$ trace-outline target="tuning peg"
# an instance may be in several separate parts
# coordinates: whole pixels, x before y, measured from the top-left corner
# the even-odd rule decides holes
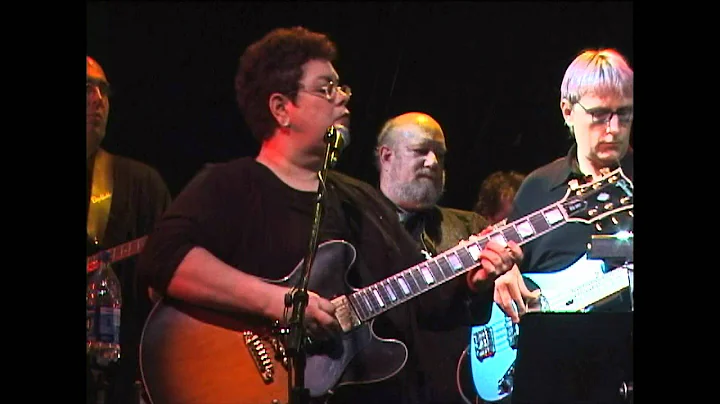
[[[635,217],[634,216],[632,209],[631,211],[628,211],[628,215],[631,217]]]
[[[602,227],[600,223],[598,221],[595,225],[595,226],[597,230],[598,231],[602,231]]]
[[[613,216],[612,215],[611,220],[613,223],[613,224],[617,225],[619,223],[618,218],[617,220],[615,216]]]

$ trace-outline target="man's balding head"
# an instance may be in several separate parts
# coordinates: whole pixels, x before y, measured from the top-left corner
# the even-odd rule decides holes
[[[444,160],[446,152],[445,138],[441,127],[437,121],[427,114],[419,112],[409,112],[395,117],[387,121],[378,135],[376,149],[376,160],[380,175],[380,187],[382,192],[398,206],[406,210],[416,210],[425,209],[437,203],[444,190]]]
[[[387,121],[381,130],[378,136],[376,146],[387,145],[392,145],[397,137],[403,134],[406,136],[413,133],[424,133],[427,137],[432,139],[445,145],[445,141],[444,134],[440,125],[436,120],[427,114],[420,112],[409,112],[397,116]]]

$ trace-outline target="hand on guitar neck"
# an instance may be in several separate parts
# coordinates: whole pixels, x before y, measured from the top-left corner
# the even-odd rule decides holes
[[[493,286],[493,282],[514,267],[517,268],[514,262],[521,262],[523,257],[523,252],[517,243],[512,240],[506,240],[498,241],[491,239],[484,248],[479,259],[482,265],[472,269],[467,273],[466,278],[469,289],[474,292]],[[478,242],[491,233],[497,230],[494,226],[489,226],[477,235],[471,235],[468,240],[460,243],[460,245],[465,245]],[[503,250],[508,252],[508,254],[500,254]]]

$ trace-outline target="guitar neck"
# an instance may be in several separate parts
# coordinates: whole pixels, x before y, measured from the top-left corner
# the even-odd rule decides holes
[[[93,254],[87,258],[87,265],[96,260],[100,259],[102,254],[109,254],[109,264],[114,263],[138,254],[144,246],[148,236],[144,236],[134,240],[124,243],[112,248]]]
[[[508,241],[513,241],[519,245],[524,244],[563,225],[568,222],[568,210],[573,206],[566,206],[562,201],[550,205],[545,208],[505,225],[495,228],[493,232],[484,236],[478,241],[456,246],[430,259],[390,277],[350,294],[349,298],[357,313],[360,320],[366,321],[462,274],[478,266],[478,259],[483,248],[493,239],[503,245]]]

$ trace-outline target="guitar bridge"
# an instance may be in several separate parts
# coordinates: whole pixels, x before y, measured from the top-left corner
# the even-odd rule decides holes
[[[255,364],[262,378],[265,383],[271,383],[274,379],[274,369],[272,361],[262,340],[258,335],[250,331],[244,331],[243,334],[244,341]]]

